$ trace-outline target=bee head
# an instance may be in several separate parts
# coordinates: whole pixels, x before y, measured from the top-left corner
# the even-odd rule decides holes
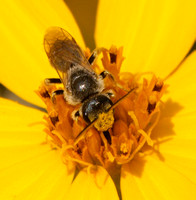
[[[113,104],[109,97],[105,96],[107,95],[99,94],[98,94],[91,97],[85,101],[84,102],[82,106],[82,114],[84,119],[87,123],[91,123],[92,121],[96,120],[95,125],[94,123],[95,128],[99,131],[105,131],[112,127],[112,126],[114,122],[113,111],[114,110],[109,108],[111,108]]]

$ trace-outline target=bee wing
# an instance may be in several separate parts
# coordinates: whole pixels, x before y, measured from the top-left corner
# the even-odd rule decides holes
[[[51,64],[57,71],[59,75],[62,74],[61,78],[62,79],[68,69],[74,65],[80,65],[90,71],[93,71],[88,61],[80,48],[77,44],[75,40],[68,32],[63,29],[59,27],[53,27],[49,29],[45,35],[44,40],[44,47]]]

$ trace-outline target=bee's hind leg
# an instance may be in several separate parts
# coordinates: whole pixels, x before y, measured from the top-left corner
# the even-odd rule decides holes
[[[57,84],[61,84],[61,82],[62,84],[61,79],[57,78],[46,78],[44,81],[44,82],[46,85]],[[55,90],[57,91],[53,91],[51,97],[53,103],[57,102],[56,101],[56,95],[64,95],[64,90]]]
[[[46,85],[55,84],[61,84],[62,83],[60,79],[58,78],[46,78],[44,82],[45,82]]]
[[[55,90],[57,91],[53,91],[51,97],[53,103],[57,102],[56,101],[56,95],[64,95],[64,90]]]

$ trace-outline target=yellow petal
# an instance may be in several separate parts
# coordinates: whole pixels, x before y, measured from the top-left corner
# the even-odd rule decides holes
[[[166,164],[149,156],[147,160],[145,161],[140,158],[130,163],[129,165],[123,166],[122,170],[121,183],[121,188],[123,199],[132,199],[130,198],[139,199],[166,199],[170,200],[175,199],[194,199],[196,195],[195,184],[185,177],[180,173]],[[133,186],[133,189],[130,187]]]
[[[194,199],[196,195],[196,176],[195,172],[196,166],[196,137],[195,133],[196,109],[195,101],[196,87],[195,79],[196,67],[195,69],[196,61],[196,51],[190,55],[177,72],[175,73],[166,81],[169,85],[168,92],[165,96],[160,121],[152,134],[152,139],[155,140],[154,150],[146,146],[143,150],[145,156],[144,159],[137,157],[129,165],[122,167],[121,189],[123,198],[128,199],[132,197],[136,199]],[[128,185],[134,189],[129,191]]]
[[[170,77],[168,79],[166,82],[169,86],[168,90],[168,94],[164,96],[164,100],[171,98],[173,102],[175,102],[179,104],[182,108],[179,112],[178,115],[184,115],[189,113],[196,112],[196,105],[195,101],[196,97],[196,83],[195,79],[196,69],[196,51],[194,51],[185,61],[179,69]]]
[[[151,154],[157,159],[159,159],[167,165],[179,172],[182,175],[196,184],[196,175],[195,171],[196,167],[196,138],[195,134],[196,130],[195,125],[196,117],[195,113],[190,113],[192,114],[181,116],[176,115],[172,118],[164,120],[164,119],[160,121],[156,128],[153,132],[152,137],[155,141],[154,150],[150,150]]]
[[[163,77],[167,75],[183,58],[189,50],[195,40],[196,26],[196,14],[195,9],[196,5],[196,1],[192,0],[184,1],[180,1],[176,0],[172,1],[168,0],[164,1],[148,1],[144,0],[136,1],[129,1],[125,0],[119,1],[108,1],[100,0],[98,8],[95,36],[97,46],[111,47],[111,45],[124,46],[124,52],[125,60],[123,64],[123,71],[137,72],[152,71]]]
[[[154,152],[153,156],[162,161],[166,164],[170,166],[174,169],[179,172],[188,179],[195,183],[196,185],[196,176],[195,172],[196,166],[196,155],[195,157],[196,151],[196,140],[194,139],[178,139],[178,135],[168,140],[163,140],[165,139],[160,140],[160,142],[157,149],[155,146],[155,151],[152,150],[151,153]],[[183,133],[186,134],[186,132]]]
[[[0,13],[0,22],[1,30],[0,34],[1,40],[1,46],[0,50],[1,60],[0,81],[9,89],[26,100],[34,104],[43,105],[41,101],[34,92],[45,78],[50,77],[57,77],[55,70],[51,67],[49,63],[43,47],[43,39],[46,29],[52,26],[58,26],[63,28],[70,32],[81,46],[84,47],[84,43],[77,25],[71,13],[63,1],[48,0],[38,1],[23,1],[21,0],[17,1],[12,0],[8,1],[1,2]]]
[[[196,67],[195,69],[196,61],[196,52],[193,52],[186,60],[180,68],[166,81],[169,85],[168,92],[164,98],[164,102],[162,115],[159,123],[153,132],[152,136],[161,140],[169,140],[160,144],[160,151],[169,153],[173,155],[192,158],[196,160],[196,136],[195,134],[196,130],[195,126],[196,116],[196,106],[195,102],[196,94],[196,84],[195,79]]]
[[[0,199],[38,199],[40,200],[45,199],[61,199],[66,194],[69,187],[73,178],[74,171],[67,171],[66,165],[64,165],[59,157],[59,152],[54,151],[49,151],[33,157],[29,157],[29,158],[17,163],[10,167],[0,171],[1,184]]]
[[[121,189],[122,197],[123,200],[135,199],[140,200],[144,200],[145,198],[145,194],[144,196],[143,192],[138,185],[137,180],[136,182],[135,177],[133,173],[132,175],[128,167],[135,169],[137,164],[138,160],[134,159],[131,163],[131,166],[123,166],[121,170],[121,175],[120,184]],[[140,167],[140,171],[144,163],[140,163],[142,165],[138,166]],[[154,191],[153,192],[154,194]],[[158,196],[157,197],[158,199]]]
[[[165,96],[165,102],[162,107],[163,108],[160,121],[152,133],[152,137],[155,141],[155,150],[153,155],[156,159],[160,159],[168,166],[177,171],[182,175],[192,182],[196,184],[196,176],[195,172],[196,166],[196,130],[195,126],[196,118],[196,103],[195,105],[196,89],[195,77],[196,69],[195,67],[196,63],[196,52],[193,52],[187,59],[183,64],[179,70],[170,77],[167,81],[169,85],[168,92]]]
[[[1,122],[0,135],[1,139],[0,146],[0,155],[1,159],[0,164],[0,177],[1,181],[0,190],[0,199],[48,199],[49,197],[53,197],[53,199],[61,199],[65,194],[72,181],[74,173],[74,169],[67,171],[67,167],[62,162],[60,158],[60,153],[57,151],[52,151],[50,146],[45,143],[45,134],[42,130],[44,126],[38,123],[42,121],[43,112],[24,106],[18,104],[9,100],[1,99],[0,100],[0,118]]]
[[[0,130],[0,147],[8,147],[24,145],[40,144],[44,142],[46,138],[46,135],[43,130],[45,128],[43,122],[44,122],[43,118],[44,114],[44,112],[25,106],[23,106],[15,102],[1,98],[0,99],[0,119],[1,123]]]
[[[196,158],[194,155],[195,152],[191,148],[191,143],[193,148],[194,148],[196,140],[196,136],[195,132],[196,130],[195,126],[196,116],[196,106],[195,102],[196,94],[196,84],[195,79],[196,67],[195,69],[196,63],[196,51],[189,56],[178,70],[171,76],[165,81],[169,86],[168,91],[163,98],[164,104],[162,105],[162,109],[160,121],[157,126],[153,132],[152,137],[160,139],[169,139],[169,141],[164,143],[159,146],[161,147],[167,145],[167,146],[171,145],[171,148],[176,148],[177,143],[181,148],[182,146],[182,151],[186,152],[185,154],[190,155],[190,154]],[[175,147],[171,143],[175,143],[174,139],[178,140]],[[183,148],[185,143],[187,143],[187,148]],[[180,152],[177,148],[177,150],[180,155]],[[190,146],[188,145],[190,141]],[[189,149],[189,153],[187,152]],[[183,143],[184,139],[184,144]]]
[[[162,158],[164,159],[164,163],[171,168],[177,171],[182,175],[188,179],[189,180],[196,185],[196,175],[195,171],[196,167],[196,158],[194,157],[191,158],[187,153],[186,155],[184,154],[180,155],[180,151],[176,156],[174,151],[174,154],[172,151],[167,153],[163,151],[161,151]],[[160,159],[156,156],[158,155],[154,155],[155,158],[158,159]],[[178,149],[180,148],[178,147],[177,147]]]
[[[0,119],[1,123],[0,130],[0,158],[1,156],[0,165],[0,169],[10,166],[16,163],[26,159],[29,157],[33,157],[48,151],[50,149],[49,146],[43,144],[46,140],[46,135],[43,130],[44,128],[44,124],[40,124],[43,122],[43,117],[44,113],[38,110],[24,106],[12,101],[0,98]]]
[[[0,154],[1,158],[0,165],[0,170],[7,168],[23,161],[29,158],[33,158],[37,156],[41,155],[51,150],[51,149],[48,145],[38,144],[30,145],[26,144],[28,145],[15,146],[11,147],[0,147]]]
[[[75,199],[79,200],[81,199],[105,200],[111,199],[113,200],[118,199],[118,197],[116,189],[112,180],[108,173],[107,174],[106,170],[101,167],[97,167],[97,169],[95,169],[91,168],[89,172],[87,169],[80,171],[78,175],[74,181],[70,189],[67,199],[71,200],[71,199],[75,200]]]

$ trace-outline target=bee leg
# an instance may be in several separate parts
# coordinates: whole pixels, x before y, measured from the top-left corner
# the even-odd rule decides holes
[[[113,81],[115,82],[115,80],[112,74],[106,70],[102,72],[101,72],[99,76],[103,79],[106,79],[104,78],[108,77]]]
[[[74,110],[71,115],[72,119],[75,121],[77,121],[79,116],[80,116],[80,111],[78,110]]]
[[[44,82],[45,82],[46,85],[55,84],[61,84],[62,83],[60,79],[58,78],[46,78]]]
[[[104,78],[109,77],[116,86],[125,91],[128,92],[128,90],[124,89],[123,86],[116,82],[115,78],[114,77],[111,73],[106,70],[102,72],[101,72],[99,76],[103,79],[106,79]]]
[[[97,57],[102,51],[106,50],[107,51],[105,48],[97,48],[94,50],[93,51],[91,55],[88,59],[88,61],[90,64],[91,65],[92,65]]]
[[[64,90],[57,90],[53,92],[52,93],[51,98],[53,103],[57,102],[56,101],[56,95],[64,95]]]
[[[106,96],[107,95],[110,97],[115,97],[115,95],[113,91],[114,90],[109,90],[106,92]]]

